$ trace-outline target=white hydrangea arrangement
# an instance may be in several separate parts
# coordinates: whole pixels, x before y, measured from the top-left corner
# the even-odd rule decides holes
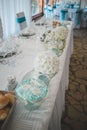
[[[48,44],[44,44],[45,51],[46,50],[53,50],[57,56],[60,56],[62,53],[65,46],[65,42],[61,41],[56,42],[58,43],[54,42],[51,43],[50,41]]]
[[[66,27],[62,26],[61,26],[57,28],[52,31],[51,30],[48,34],[47,32],[45,37],[43,47],[44,45],[45,50],[56,50],[57,57],[58,56],[60,56],[59,52],[60,54],[60,50],[62,53],[65,46],[65,42],[68,34],[68,29]]]
[[[59,26],[55,32],[55,37],[56,37],[60,40],[65,41],[67,37],[68,33],[68,29],[67,28],[63,26]]]
[[[65,41],[65,40],[67,37],[68,33],[68,29],[67,28],[63,26],[59,26],[59,27],[49,33],[47,33],[45,38],[44,41],[46,43],[51,41],[55,42],[56,41],[61,41],[59,40]]]
[[[54,76],[58,71],[59,66],[59,62],[58,58],[53,52],[49,51],[45,51],[43,52],[37,56],[35,62],[34,67],[35,71],[41,72],[41,73],[49,75],[50,78]]]

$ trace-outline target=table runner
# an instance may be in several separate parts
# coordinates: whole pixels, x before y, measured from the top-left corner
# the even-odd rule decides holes
[[[60,60],[60,64],[58,73],[53,77],[49,84],[49,91],[47,96],[43,103],[37,109],[33,110],[26,110],[24,106],[21,102],[17,101],[14,111],[9,120],[5,129],[8,130],[55,130],[61,130],[61,120],[62,112],[64,111],[65,99],[65,91],[68,86],[69,78],[69,67],[70,57],[72,53],[73,49],[73,35],[72,24],[71,24],[66,42],[66,46],[63,53],[59,58]],[[40,43],[36,42],[35,44],[35,37],[32,39],[22,39],[14,38],[15,42],[19,44],[19,50],[23,50],[23,52],[19,55],[12,58],[11,63],[13,60],[13,63],[5,65],[1,65],[0,63],[0,86],[2,86],[2,89],[6,87],[6,83],[7,77],[9,74],[15,74],[18,81],[19,82],[21,81],[23,77],[27,72],[27,71],[31,71],[33,68],[33,66],[34,60],[38,51],[42,51],[43,49]],[[23,66],[27,65],[26,66],[26,67]],[[38,33],[37,36],[38,38]],[[4,75],[4,79],[3,77]]]

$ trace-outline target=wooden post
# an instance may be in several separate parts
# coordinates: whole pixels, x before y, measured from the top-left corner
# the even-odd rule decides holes
[[[44,1],[45,0],[38,0],[39,8],[39,12],[41,13],[43,9]]]
[[[54,4],[54,0],[50,0],[50,5],[52,6]]]

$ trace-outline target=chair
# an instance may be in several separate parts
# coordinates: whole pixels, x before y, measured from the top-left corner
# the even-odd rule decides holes
[[[53,7],[49,5],[48,4],[47,13],[47,17],[49,18],[53,18]]]
[[[87,28],[87,8],[86,6],[83,10],[81,18],[81,27],[83,28]]]
[[[75,28],[78,28],[79,30],[81,23],[82,10],[80,9],[79,8],[76,12],[76,17],[75,24]]]
[[[17,18],[17,22],[18,22],[21,30],[27,27],[27,24],[24,12],[20,12],[16,14]]]
[[[3,31],[1,18],[0,19],[0,41],[2,41],[3,37]]]
[[[68,10],[67,9],[63,9],[62,8],[61,13],[60,19],[63,20],[63,21],[68,19]]]

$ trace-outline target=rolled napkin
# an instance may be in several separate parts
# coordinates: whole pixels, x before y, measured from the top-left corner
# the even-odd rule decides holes
[[[18,37],[30,38],[28,37],[35,35],[35,33],[30,31],[26,31],[28,32],[24,32],[20,33]]]
[[[35,22],[35,25],[40,26],[42,26],[47,25],[47,21],[45,17],[43,16],[41,19]]]

